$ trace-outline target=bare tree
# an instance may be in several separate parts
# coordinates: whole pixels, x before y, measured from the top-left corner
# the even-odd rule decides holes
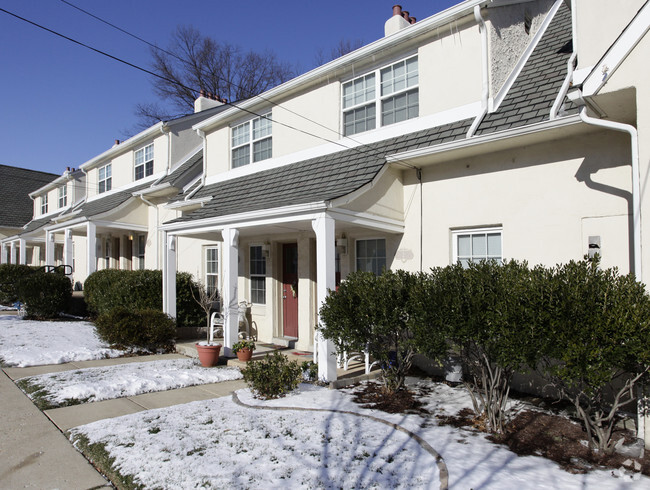
[[[328,54],[323,48],[319,48],[316,53],[315,59],[317,67],[326,63],[358,49],[364,45],[363,41],[359,39],[352,40],[348,39],[340,39],[337,45],[331,48]]]
[[[152,82],[155,93],[165,102],[165,106],[155,103],[137,104],[136,114],[145,128],[153,123],[192,111],[194,101],[202,90],[232,101],[245,99],[263,92],[295,76],[294,70],[289,63],[281,62],[273,52],[268,50],[261,53],[252,51],[244,52],[240,47],[227,43],[223,43],[202,34],[196,28],[189,26],[179,26],[172,36],[170,46],[166,50],[152,49],[152,70],[163,78],[154,78]]]

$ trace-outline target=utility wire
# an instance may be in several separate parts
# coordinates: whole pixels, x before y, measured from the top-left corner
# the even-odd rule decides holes
[[[195,90],[175,80],[170,79],[139,66],[98,49],[32,21],[0,7],[0,11],[36,27],[102,55],[160,79],[161,79],[191,91]],[[365,152],[361,151],[358,147],[349,147],[338,141],[314,134],[280,121],[276,121],[271,118],[266,117],[269,120],[275,123],[306,135],[314,137],[333,144],[348,150],[353,150],[359,153],[364,154],[372,152],[380,156],[384,156],[383,154],[365,144],[360,145],[367,148],[371,151]],[[257,117],[264,117],[266,116],[262,115],[231,102],[225,104]],[[397,161],[396,162],[413,169],[418,168],[408,163]]]

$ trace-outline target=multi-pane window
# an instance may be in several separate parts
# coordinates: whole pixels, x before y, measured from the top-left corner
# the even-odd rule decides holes
[[[380,124],[384,126],[417,117],[419,113],[419,90],[418,57],[414,57],[398,62],[369,74],[362,76],[343,84],[342,91],[343,123],[343,134],[348,136],[373,129],[377,126],[377,113],[381,114]]]
[[[138,180],[153,174],[153,166],[154,162],[153,149],[153,144],[152,144],[140,149],[135,152],[135,180]]]
[[[266,259],[261,245],[250,246],[250,270],[251,292],[251,302],[255,304],[266,304]]]
[[[67,186],[65,185],[58,188],[58,207],[61,208],[67,206]]]
[[[365,239],[356,241],[356,269],[360,271],[372,272],[379,276],[386,267],[386,243],[385,239]]]
[[[145,257],[146,239],[146,235],[137,235],[137,269],[141,270],[145,270]]]
[[[47,214],[48,210],[48,196],[47,194],[43,194],[45,195],[41,196],[41,214]]]
[[[244,123],[232,128],[231,142],[232,154],[232,167],[235,168],[272,157],[272,129],[271,114],[269,113]]]
[[[206,277],[205,282],[208,294],[212,294],[213,292],[218,290],[219,267],[218,256],[218,247],[208,247],[205,249],[206,253],[205,262],[205,275]]]
[[[454,247],[454,263],[459,262],[466,268],[470,262],[476,261],[489,260],[502,261],[502,232],[500,228],[492,228],[488,229],[482,229],[458,231],[453,233]]]
[[[111,163],[99,168],[98,191],[100,193],[110,191],[112,188],[112,167]]]

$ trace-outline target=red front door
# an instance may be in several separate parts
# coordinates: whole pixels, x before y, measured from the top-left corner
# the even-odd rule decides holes
[[[283,334],[287,337],[298,337],[298,261],[297,244],[283,244],[283,266],[282,283],[283,311]]]

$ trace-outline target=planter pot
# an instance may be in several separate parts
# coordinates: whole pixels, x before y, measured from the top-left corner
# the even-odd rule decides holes
[[[212,367],[217,365],[221,348],[221,345],[202,345],[196,342],[196,347],[201,365],[205,367]]]
[[[251,360],[253,352],[250,348],[244,348],[239,350],[236,354],[237,356],[239,361],[247,362],[247,361]]]

